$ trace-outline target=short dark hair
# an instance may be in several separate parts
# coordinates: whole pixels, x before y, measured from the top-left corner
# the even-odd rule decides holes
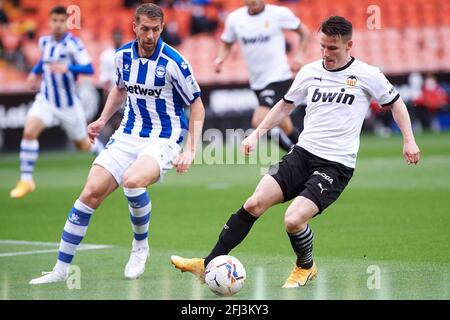
[[[150,19],[160,19],[162,23],[164,20],[164,14],[162,10],[158,5],[151,3],[145,3],[139,6],[138,6],[135,12],[135,20],[138,24],[141,15],[144,15]]]
[[[339,37],[351,39],[352,37],[352,23],[343,17],[339,16],[332,16],[321,22],[319,30],[323,33],[328,36],[334,37],[338,36]]]
[[[65,7],[63,6],[56,6],[50,11],[50,15],[53,14],[62,14],[67,15],[67,11]]]

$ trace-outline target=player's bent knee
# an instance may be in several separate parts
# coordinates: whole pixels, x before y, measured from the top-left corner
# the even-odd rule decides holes
[[[29,130],[25,129],[23,133],[23,139],[28,140],[35,140],[39,137],[38,136],[35,132],[32,131],[34,130]]]
[[[264,207],[262,202],[257,195],[253,195],[245,202],[244,207],[244,209],[254,216],[258,217],[262,215],[265,212],[266,208]]]
[[[285,227],[286,231],[291,233],[294,232],[298,231],[302,224],[300,219],[295,215],[286,215],[284,219]]]
[[[140,178],[138,177],[125,175],[123,179],[123,186],[126,188],[130,188],[130,189],[147,187],[146,181],[142,178]]]
[[[101,203],[102,202],[104,197],[104,193],[102,189],[101,188],[94,185],[88,185],[90,186],[85,186],[80,196],[80,201],[81,201],[88,206],[94,209],[98,207]]]
[[[289,208],[285,215],[284,220],[286,231],[291,233],[300,231],[304,229],[304,227],[310,218],[310,214],[309,216],[306,212],[299,211],[295,211],[295,212],[291,209],[290,211]]]

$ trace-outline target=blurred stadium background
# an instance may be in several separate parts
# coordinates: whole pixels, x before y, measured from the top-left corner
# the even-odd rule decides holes
[[[320,273],[318,282],[298,292],[287,293],[279,288],[292,266],[292,254],[282,227],[282,215],[285,205],[274,208],[258,225],[248,239],[235,253],[248,269],[249,283],[237,298],[312,299],[316,298],[353,299],[450,299],[450,223],[449,219],[450,143],[449,97],[450,93],[450,0],[300,0],[266,2],[289,6],[312,31],[305,62],[321,58],[315,32],[321,20],[330,15],[343,15],[353,22],[355,30],[352,56],[380,67],[398,89],[408,106],[423,158],[421,164],[413,169],[401,162],[401,139],[389,113],[380,112],[374,104],[365,121],[358,168],[348,190],[337,203],[313,223],[317,236],[315,244]],[[116,249],[80,252],[74,262],[83,269],[83,290],[68,291],[64,285],[52,285],[50,290],[28,287],[27,282],[54,263],[54,254],[13,254],[19,252],[53,249],[47,242],[58,242],[66,214],[81,189],[93,158],[89,155],[73,152],[65,136],[58,127],[46,131],[40,138],[41,149],[55,150],[41,153],[36,169],[37,191],[20,201],[9,199],[8,194],[19,175],[18,149],[26,113],[35,95],[23,85],[27,74],[40,57],[37,39],[48,32],[48,13],[54,5],[79,6],[81,15],[81,28],[69,30],[83,40],[94,62],[94,77],[79,77],[80,88],[90,120],[100,112],[106,89],[99,76],[100,58],[103,51],[113,46],[112,35],[120,31],[125,43],[133,38],[131,23],[137,1],[118,0],[68,1],[0,0],[0,240],[0,299],[64,299],[215,298],[205,288],[196,286],[189,277],[172,270],[167,260],[170,254],[203,256],[214,242],[224,221],[252,191],[260,176],[258,166],[217,166],[195,165],[186,176],[180,177],[170,172],[165,184],[156,186],[150,193],[154,202],[150,242],[154,254],[148,269],[141,282],[126,282],[120,278],[128,255],[131,236],[125,200],[120,192],[114,193],[98,211],[84,242],[113,245]],[[221,74],[215,74],[212,66],[226,15],[244,4],[242,0],[164,0],[155,2],[163,6],[166,16],[166,32],[162,37],[177,48],[191,63],[201,87],[207,114],[205,129],[249,128],[251,115],[257,101],[247,84],[247,69],[236,45]],[[368,265],[380,266],[383,276],[381,290],[369,290],[366,286]],[[377,5],[381,14],[381,29],[370,30],[367,26],[370,5]],[[296,35],[287,32],[288,52],[296,51]],[[298,126],[302,125],[302,112],[298,109],[293,117]],[[4,240],[24,240],[36,243],[8,242]]]
[[[403,98],[407,102],[417,132],[422,129],[436,131],[449,130],[448,96],[450,87],[450,0],[381,0],[371,1],[319,0],[283,1],[270,1],[292,9],[312,31],[305,62],[310,62],[320,57],[316,31],[321,20],[332,14],[342,15],[351,18],[355,28],[354,37],[355,44],[352,54],[359,59],[378,66],[398,88]],[[80,11],[80,28],[69,30],[83,40],[94,62],[95,72],[94,77],[79,77],[88,116],[92,119],[101,109],[104,84],[100,78],[100,58],[103,51],[113,47],[113,33],[120,33],[125,43],[133,38],[131,23],[137,1],[125,0],[91,1],[87,0],[69,1],[1,0],[0,43],[0,150],[17,150],[26,111],[35,95],[23,86],[27,74],[40,57],[37,41],[39,36],[49,33],[48,18],[50,9],[58,3],[67,6],[76,5]],[[212,68],[225,18],[229,12],[244,4],[242,0],[219,1],[215,0],[162,0],[156,2],[163,6],[166,16],[166,31],[162,37],[182,52],[192,64],[197,78],[202,87],[204,102],[208,110],[206,128],[245,128],[250,126],[249,118],[257,100],[247,86],[248,72],[240,53],[238,44],[234,46],[231,56],[226,62],[222,73],[216,74]],[[363,129],[385,135],[391,130],[392,120],[389,113],[382,113],[374,105]],[[42,137],[41,148],[60,148],[65,145],[65,136],[47,133]],[[378,6],[381,22],[379,29],[367,29],[372,12],[369,6]],[[287,32],[288,52],[294,52],[298,43],[297,35]],[[431,81],[423,81],[428,77],[436,79],[440,86],[433,86]],[[301,114],[295,118],[301,124]]]

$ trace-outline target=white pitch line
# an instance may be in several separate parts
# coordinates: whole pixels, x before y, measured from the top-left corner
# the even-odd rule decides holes
[[[0,240],[0,244],[4,244],[23,245],[27,245],[46,246],[53,246],[58,245],[58,243],[50,242],[29,241],[15,240]]]
[[[24,245],[45,246],[49,246],[58,247],[59,243],[27,241],[15,240],[0,240],[0,244]],[[0,257],[7,257],[25,255],[38,254],[53,253],[58,252],[58,249],[49,249],[45,250],[41,250],[23,251],[16,252],[0,253]],[[92,250],[110,248],[113,246],[107,245],[84,244],[80,244],[77,250]]]
[[[256,268],[255,277],[255,284],[254,299],[255,299],[259,300],[266,299],[265,280],[265,269],[262,267],[258,267]]]

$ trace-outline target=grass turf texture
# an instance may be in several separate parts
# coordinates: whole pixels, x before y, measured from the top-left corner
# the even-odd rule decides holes
[[[269,210],[256,224],[244,242],[232,252],[246,267],[248,277],[244,289],[231,299],[449,299],[450,267],[450,134],[418,135],[417,140],[422,152],[422,160],[418,166],[407,166],[401,155],[402,142],[399,136],[384,139],[363,135],[356,171],[350,184],[335,204],[310,222],[315,234],[314,255],[319,268],[319,277],[304,288],[289,290],[280,288],[296,261],[283,227],[283,214],[288,204],[279,205]],[[84,244],[111,244],[112,248],[78,252],[73,262],[81,269],[81,290],[69,290],[65,283],[31,287],[28,281],[53,267],[57,253],[10,256],[1,256],[6,253],[50,249],[46,246],[0,243],[0,295],[0,299],[219,299],[205,286],[198,285],[191,275],[181,273],[169,264],[170,254],[192,257],[204,257],[214,244],[225,221],[250,195],[260,178],[260,167],[256,165],[194,165],[188,174],[180,176],[171,171],[163,183],[149,188],[153,208],[149,236],[151,255],[145,274],[137,282],[123,279],[123,270],[129,256],[132,234],[126,200],[121,189],[112,194],[94,214]],[[9,199],[9,192],[18,177],[18,154],[0,155],[0,239],[58,242],[69,210],[82,189],[93,157],[80,153],[42,153],[36,167],[36,191],[22,200]],[[377,271],[380,275],[379,289],[368,289],[375,283],[372,277]]]

